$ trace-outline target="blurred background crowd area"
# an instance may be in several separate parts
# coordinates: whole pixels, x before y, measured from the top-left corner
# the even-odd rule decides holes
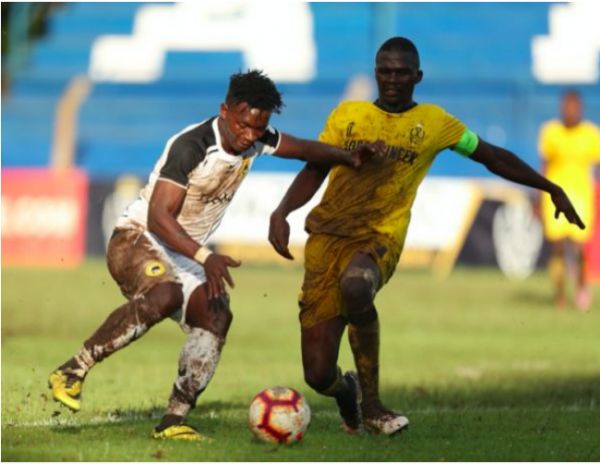
[[[302,137],[316,139],[329,112],[343,99],[372,99],[375,95],[373,75],[374,55],[381,42],[397,34],[413,39],[420,52],[424,79],[415,92],[417,101],[438,103],[488,141],[511,149],[535,167],[539,166],[537,139],[541,122],[558,116],[559,97],[565,88],[576,88],[583,96],[586,119],[600,122],[600,88],[598,78],[599,32],[593,21],[598,9],[593,2],[566,4],[531,3],[323,3],[213,0],[181,3],[2,3],[2,174],[13,168],[21,173],[46,169],[54,173],[67,169],[83,175],[82,186],[74,189],[86,197],[77,207],[82,216],[70,221],[83,222],[83,254],[102,254],[111,219],[137,193],[170,136],[185,127],[217,113],[232,73],[250,68],[263,68],[283,90],[285,109],[271,121],[278,129]],[[453,242],[455,258],[466,263],[498,264],[497,247],[492,242],[493,215],[508,196],[485,195],[472,218],[465,219],[469,233]],[[484,181],[492,176],[479,165],[449,153],[441,153],[429,173],[433,177]],[[35,232],[37,222],[18,210],[3,188],[3,241],[18,230],[16,215]],[[287,180],[302,165],[269,157],[255,162],[253,172]],[[541,243],[534,261],[539,265],[544,250]],[[106,203],[120,191],[122,202]],[[17,181],[24,185],[33,185],[24,177]],[[62,220],[69,221],[66,206]]]

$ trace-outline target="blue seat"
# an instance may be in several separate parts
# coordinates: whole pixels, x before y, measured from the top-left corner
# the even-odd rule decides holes
[[[281,130],[305,138],[316,138],[332,108],[339,102],[350,79],[359,74],[372,76],[374,54],[381,39],[378,22],[383,6],[396,34],[412,38],[420,50],[425,79],[416,89],[416,101],[439,103],[489,141],[500,141],[537,166],[536,140],[539,123],[557,114],[558,86],[540,86],[531,77],[531,37],[548,32],[548,3],[397,3],[384,5],[373,3],[311,3],[317,52],[316,79],[303,84],[278,83],[286,105],[281,115],[273,115],[272,124]],[[194,52],[168,51],[165,58],[165,72],[158,81],[149,84],[95,83],[79,114],[76,161],[93,177],[114,177],[124,172],[148,173],[168,138],[186,126],[215,114],[226,93],[229,75],[244,68],[241,52]],[[57,10],[48,24],[48,35],[35,44],[28,66],[13,75],[10,95],[3,99],[2,142],[3,165],[46,165],[49,160],[56,105],[71,78],[88,70],[91,45],[96,38],[105,34],[131,34],[136,11],[144,4],[132,3],[70,3]],[[489,175],[480,166],[453,154],[442,153],[432,167],[432,173],[443,175]],[[597,86],[582,86],[589,119],[600,120],[600,91]],[[296,170],[300,165],[266,157],[255,164],[258,170]]]

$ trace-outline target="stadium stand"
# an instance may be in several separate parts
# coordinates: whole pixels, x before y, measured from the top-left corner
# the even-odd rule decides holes
[[[393,14],[389,19],[389,35],[396,34],[412,38],[420,49],[425,79],[416,93],[420,101],[432,101],[442,105],[462,119],[485,138],[513,149],[533,164],[537,165],[536,134],[539,123],[555,114],[557,94],[563,87],[536,84],[531,71],[531,42],[533,36],[548,33],[548,3],[476,3],[472,4],[434,3],[398,3],[387,7]],[[121,174],[129,173],[145,177],[162,148],[166,138],[178,130],[216,112],[226,88],[228,76],[243,67],[242,54],[236,51],[200,52],[168,51],[163,74],[158,81],[144,84],[96,82],[80,111],[76,147],[76,164],[86,169],[93,179],[112,179]],[[69,3],[50,15],[46,37],[35,43],[27,66],[12,75],[10,92],[2,97],[2,166],[41,166],[49,164],[56,104],[72,77],[88,73],[91,46],[97,38],[109,34],[131,34],[140,3]],[[311,8],[317,53],[316,77],[307,83],[280,83],[286,104],[283,115],[273,117],[273,125],[297,135],[313,138],[317,136],[329,111],[342,97],[351,78],[372,73],[373,54],[381,37],[379,3],[312,3]],[[442,154],[431,173],[440,175],[483,176],[487,173],[473,163]],[[588,117],[600,121],[600,91],[597,85],[580,86],[586,99]],[[257,162],[256,169],[268,171],[295,170],[299,165],[270,159]]]

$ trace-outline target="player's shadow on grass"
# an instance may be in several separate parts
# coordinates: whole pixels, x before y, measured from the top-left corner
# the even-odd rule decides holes
[[[520,364],[519,360],[515,360],[515,367],[521,372],[512,376],[498,378],[497,373],[482,373],[480,378],[458,380],[450,387],[432,387],[425,385],[412,388],[390,388],[382,392],[383,398],[389,398],[390,405],[397,403],[411,409],[445,408],[449,409],[488,408],[557,409],[566,409],[597,410],[600,404],[600,374],[574,377],[563,377],[534,373],[537,369],[545,370],[551,368],[541,364],[537,365],[524,363]]]
[[[450,385],[444,386],[421,385],[414,387],[390,387],[382,389],[381,396],[385,404],[392,408],[396,408],[407,413],[411,411],[442,409],[443,410],[459,410],[472,408],[525,409],[565,409],[597,411],[600,407],[600,374],[574,377],[563,377],[547,375],[526,374],[522,371],[527,369],[527,365],[519,365],[520,373],[510,377],[498,377],[497,373],[484,374],[478,379],[458,379]],[[330,398],[311,395],[309,401],[312,409],[316,411],[330,409],[334,410],[335,405]],[[541,366],[532,366],[531,371]]]
[[[465,411],[483,409],[522,410],[547,410],[598,411],[600,403],[600,375],[569,377],[552,376],[546,373],[538,375],[520,373],[499,378],[493,372],[487,380],[485,372],[480,379],[458,379],[450,385],[444,386],[425,385],[413,387],[388,387],[382,390],[382,398],[389,407],[402,411],[408,415],[429,412]],[[75,434],[106,427],[131,427],[134,435],[149,433],[158,423],[164,411],[163,406],[144,409],[133,408],[102,413],[90,422],[58,424],[52,427],[53,431],[66,434]],[[199,428],[209,436],[214,435],[225,422],[229,428],[246,427],[248,403],[239,401],[201,401],[188,417],[188,423]],[[308,400],[315,417],[321,417],[320,421],[335,421],[336,426],[339,421],[335,404],[331,398],[323,397],[307,391]]]
[[[56,423],[50,428],[55,432],[67,434],[78,434],[83,431],[110,426],[121,426],[129,424],[141,424],[146,423],[149,430],[158,424],[165,410],[163,406],[156,406],[144,409],[136,408],[107,411],[96,416],[91,422],[67,423],[62,422],[61,416],[57,416]],[[212,401],[208,402],[200,402],[194,410],[190,413],[188,422],[192,425],[201,424],[204,432],[210,433],[213,428],[210,423],[221,420],[220,416],[224,414],[228,418],[234,418],[236,411],[246,411],[248,404],[240,402]],[[239,422],[247,420],[245,415]]]
[[[164,407],[153,406],[155,407],[143,409],[138,408],[124,409],[116,409],[104,412],[93,418],[91,422],[87,422],[83,418],[80,424],[77,416],[71,416],[66,419],[73,419],[67,423],[62,422],[66,418],[61,414],[56,416],[56,424],[50,428],[56,432],[70,434],[76,434],[87,428],[100,426],[104,427],[108,425],[121,425],[127,423],[132,423],[146,421],[159,423],[158,422],[164,412]]]
[[[536,309],[549,310],[553,310],[555,307],[551,292],[546,290],[542,291],[538,291],[531,289],[523,289],[512,292],[508,300],[515,305],[531,307]]]

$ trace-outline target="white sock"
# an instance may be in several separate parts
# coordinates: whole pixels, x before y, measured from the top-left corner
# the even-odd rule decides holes
[[[184,327],[188,335],[188,338],[182,349],[179,359],[179,367],[178,376],[175,382],[166,413],[181,416],[186,416],[190,409],[195,406],[196,399],[204,390],[214,375],[225,340],[206,330],[199,328]]]

